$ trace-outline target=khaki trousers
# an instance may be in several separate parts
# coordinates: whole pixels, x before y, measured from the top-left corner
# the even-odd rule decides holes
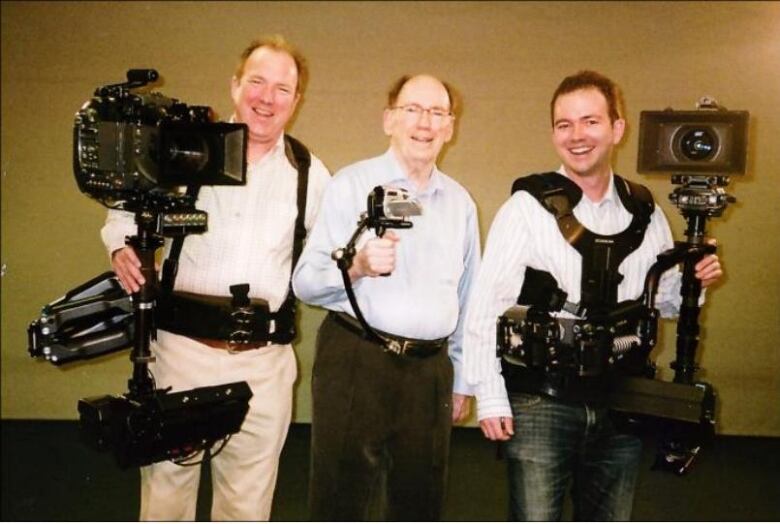
[[[240,432],[233,435],[222,451],[210,461],[213,493],[211,519],[240,521],[269,520],[280,455],[290,423],[292,408],[292,389],[297,373],[296,361],[291,346],[271,345],[263,348],[232,354],[225,350],[211,348],[186,337],[159,330],[157,341],[152,343],[152,351],[157,360],[149,366],[159,389],[171,386],[174,391],[246,380],[254,394]],[[178,466],[166,460],[141,468],[141,499],[140,520],[147,521],[195,520],[200,466]]]

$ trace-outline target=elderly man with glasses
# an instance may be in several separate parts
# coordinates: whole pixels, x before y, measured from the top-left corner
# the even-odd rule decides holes
[[[441,518],[452,422],[466,416],[468,391],[460,376],[462,327],[468,295],[479,265],[480,249],[475,203],[463,187],[435,167],[442,148],[453,136],[456,108],[451,86],[429,75],[400,78],[390,90],[383,120],[384,133],[390,137],[390,149],[380,156],[352,164],[337,173],[325,195],[320,214],[293,276],[294,291],[301,300],[330,310],[318,332],[312,383],[313,410],[310,503],[313,520],[366,520],[374,496],[382,500],[380,518],[390,520],[435,520]],[[366,211],[367,196],[377,185],[405,190],[422,205],[422,215],[411,217],[412,228],[386,231],[381,237],[369,231],[360,238],[347,278],[354,288],[356,301],[369,326],[402,349],[396,354],[367,333],[348,300],[342,275],[330,254],[349,240],[360,214]]]

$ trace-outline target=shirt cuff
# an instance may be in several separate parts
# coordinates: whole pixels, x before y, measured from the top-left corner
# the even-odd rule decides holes
[[[495,395],[489,396],[481,395],[477,389],[477,417],[480,421],[487,418],[508,417],[512,416],[511,408],[508,397],[505,391],[503,395]]]
[[[463,377],[462,368],[462,364],[452,360],[454,374],[453,383],[453,393],[468,396],[474,396],[474,388],[468,384]]]

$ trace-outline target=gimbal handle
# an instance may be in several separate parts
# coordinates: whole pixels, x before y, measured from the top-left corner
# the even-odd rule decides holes
[[[675,242],[675,247],[661,253],[647,274],[643,294],[643,302],[649,310],[655,309],[655,297],[661,276],[664,272],[678,264],[683,263],[681,295],[682,300],[677,325],[676,361],[670,365],[675,371],[674,382],[692,384],[696,370],[695,357],[700,332],[698,317],[700,311],[699,300],[701,292],[701,283],[695,276],[695,265],[706,255],[716,252],[716,246],[704,242],[704,230],[706,219],[702,214],[686,215],[689,227],[687,232],[688,240],[684,242]]]
[[[393,342],[376,332],[368,323],[363,315],[356,298],[348,272],[353,263],[356,252],[355,244],[364,231],[369,228],[373,228],[378,237],[382,237],[388,228],[408,229],[412,227],[412,222],[406,220],[390,219],[383,217],[372,217],[367,213],[362,213],[357,228],[344,248],[338,248],[332,252],[331,257],[336,262],[341,274],[347,296],[357,319],[368,337],[383,344],[390,351],[397,351],[393,346]]]
[[[670,364],[675,371],[674,382],[688,384],[692,384],[694,380],[694,374],[698,367],[695,361],[696,352],[699,339],[700,329],[698,318],[701,309],[699,302],[702,288],[700,280],[695,277],[696,270],[695,266],[705,255],[716,253],[716,245],[705,243],[705,231],[707,215],[698,213],[690,213],[685,215],[688,225],[686,232],[687,241],[676,243],[688,253],[683,262],[681,293],[682,300],[677,325],[676,360]]]
[[[144,283],[140,285],[139,291],[133,294],[133,303],[135,327],[135,336],[134,345],[129,358],[134,364],[133,376],[128,381],[129,396],[139,399],[154,393],[155,387],[148,370],[148,363],[154,360],[150,350],[150,340],[157,335],[154,322],[155,310],[155,301],[159,287],[157,273],[155,266],[155,251],[164,244],[164,238],[156,231],[159,213],[145,209],[136,212],[137,235],[127,238],[127,244],[134,249],[141,263],[140,270],[144,279]]]

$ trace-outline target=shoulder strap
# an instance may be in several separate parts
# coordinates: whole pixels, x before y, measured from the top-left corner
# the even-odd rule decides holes
[[[284,344],[292,342],[296,335],[295,320],[296,300],[292,284],[292,275],[303,248],[303,243],[306,236],[305,220],[307,200],[309,171],[311,160],[311,156],[308,150],[301,142],[289,135],[285,134],[285,153],[291,163],[298,171],[297,197],[297,214],[294,228],[293,249],[287,297],[277,312],[272,315],[286,327],[273,334],[271,339],[276,343]]]
[[[639,216],[648,220],[655,210],[655,204],[652,194],[649,189],[643,185],[629,181],[616,174],[614,176],[616,190],[621,201],[624,206],[632,215]]]
[[[582,235],[584,228],[574,215],[573,210],[582,199],[582,190],[573,182],[566,177],[556,172],[548,172],[541,174],[535,174],[519,178],[513,183],[512,193],[522,190],[526,191],[534,197],[540,204],[545,209],[555,217],[560,231],[568,243],[573,244]]]
[[[305,219],[307,201],[309,168],[311,164],[311,156],[309,151],[300,141],[289,135],[285,134],[285,153],[293,166],[298,172],[297,197],[297,207],[298,211],[294,231],[292,263],[292,270],[295,266],[302,251],[304,240],[306,236]]]
[[[549,172],[540,174],[534,174],[516,179],[512,186],[512,193],[523,190],[532,195],[548,211],[557,217],[567,215],[579,202],[582,197],[582,191],[578,186],[566,177],[556,172]]]

